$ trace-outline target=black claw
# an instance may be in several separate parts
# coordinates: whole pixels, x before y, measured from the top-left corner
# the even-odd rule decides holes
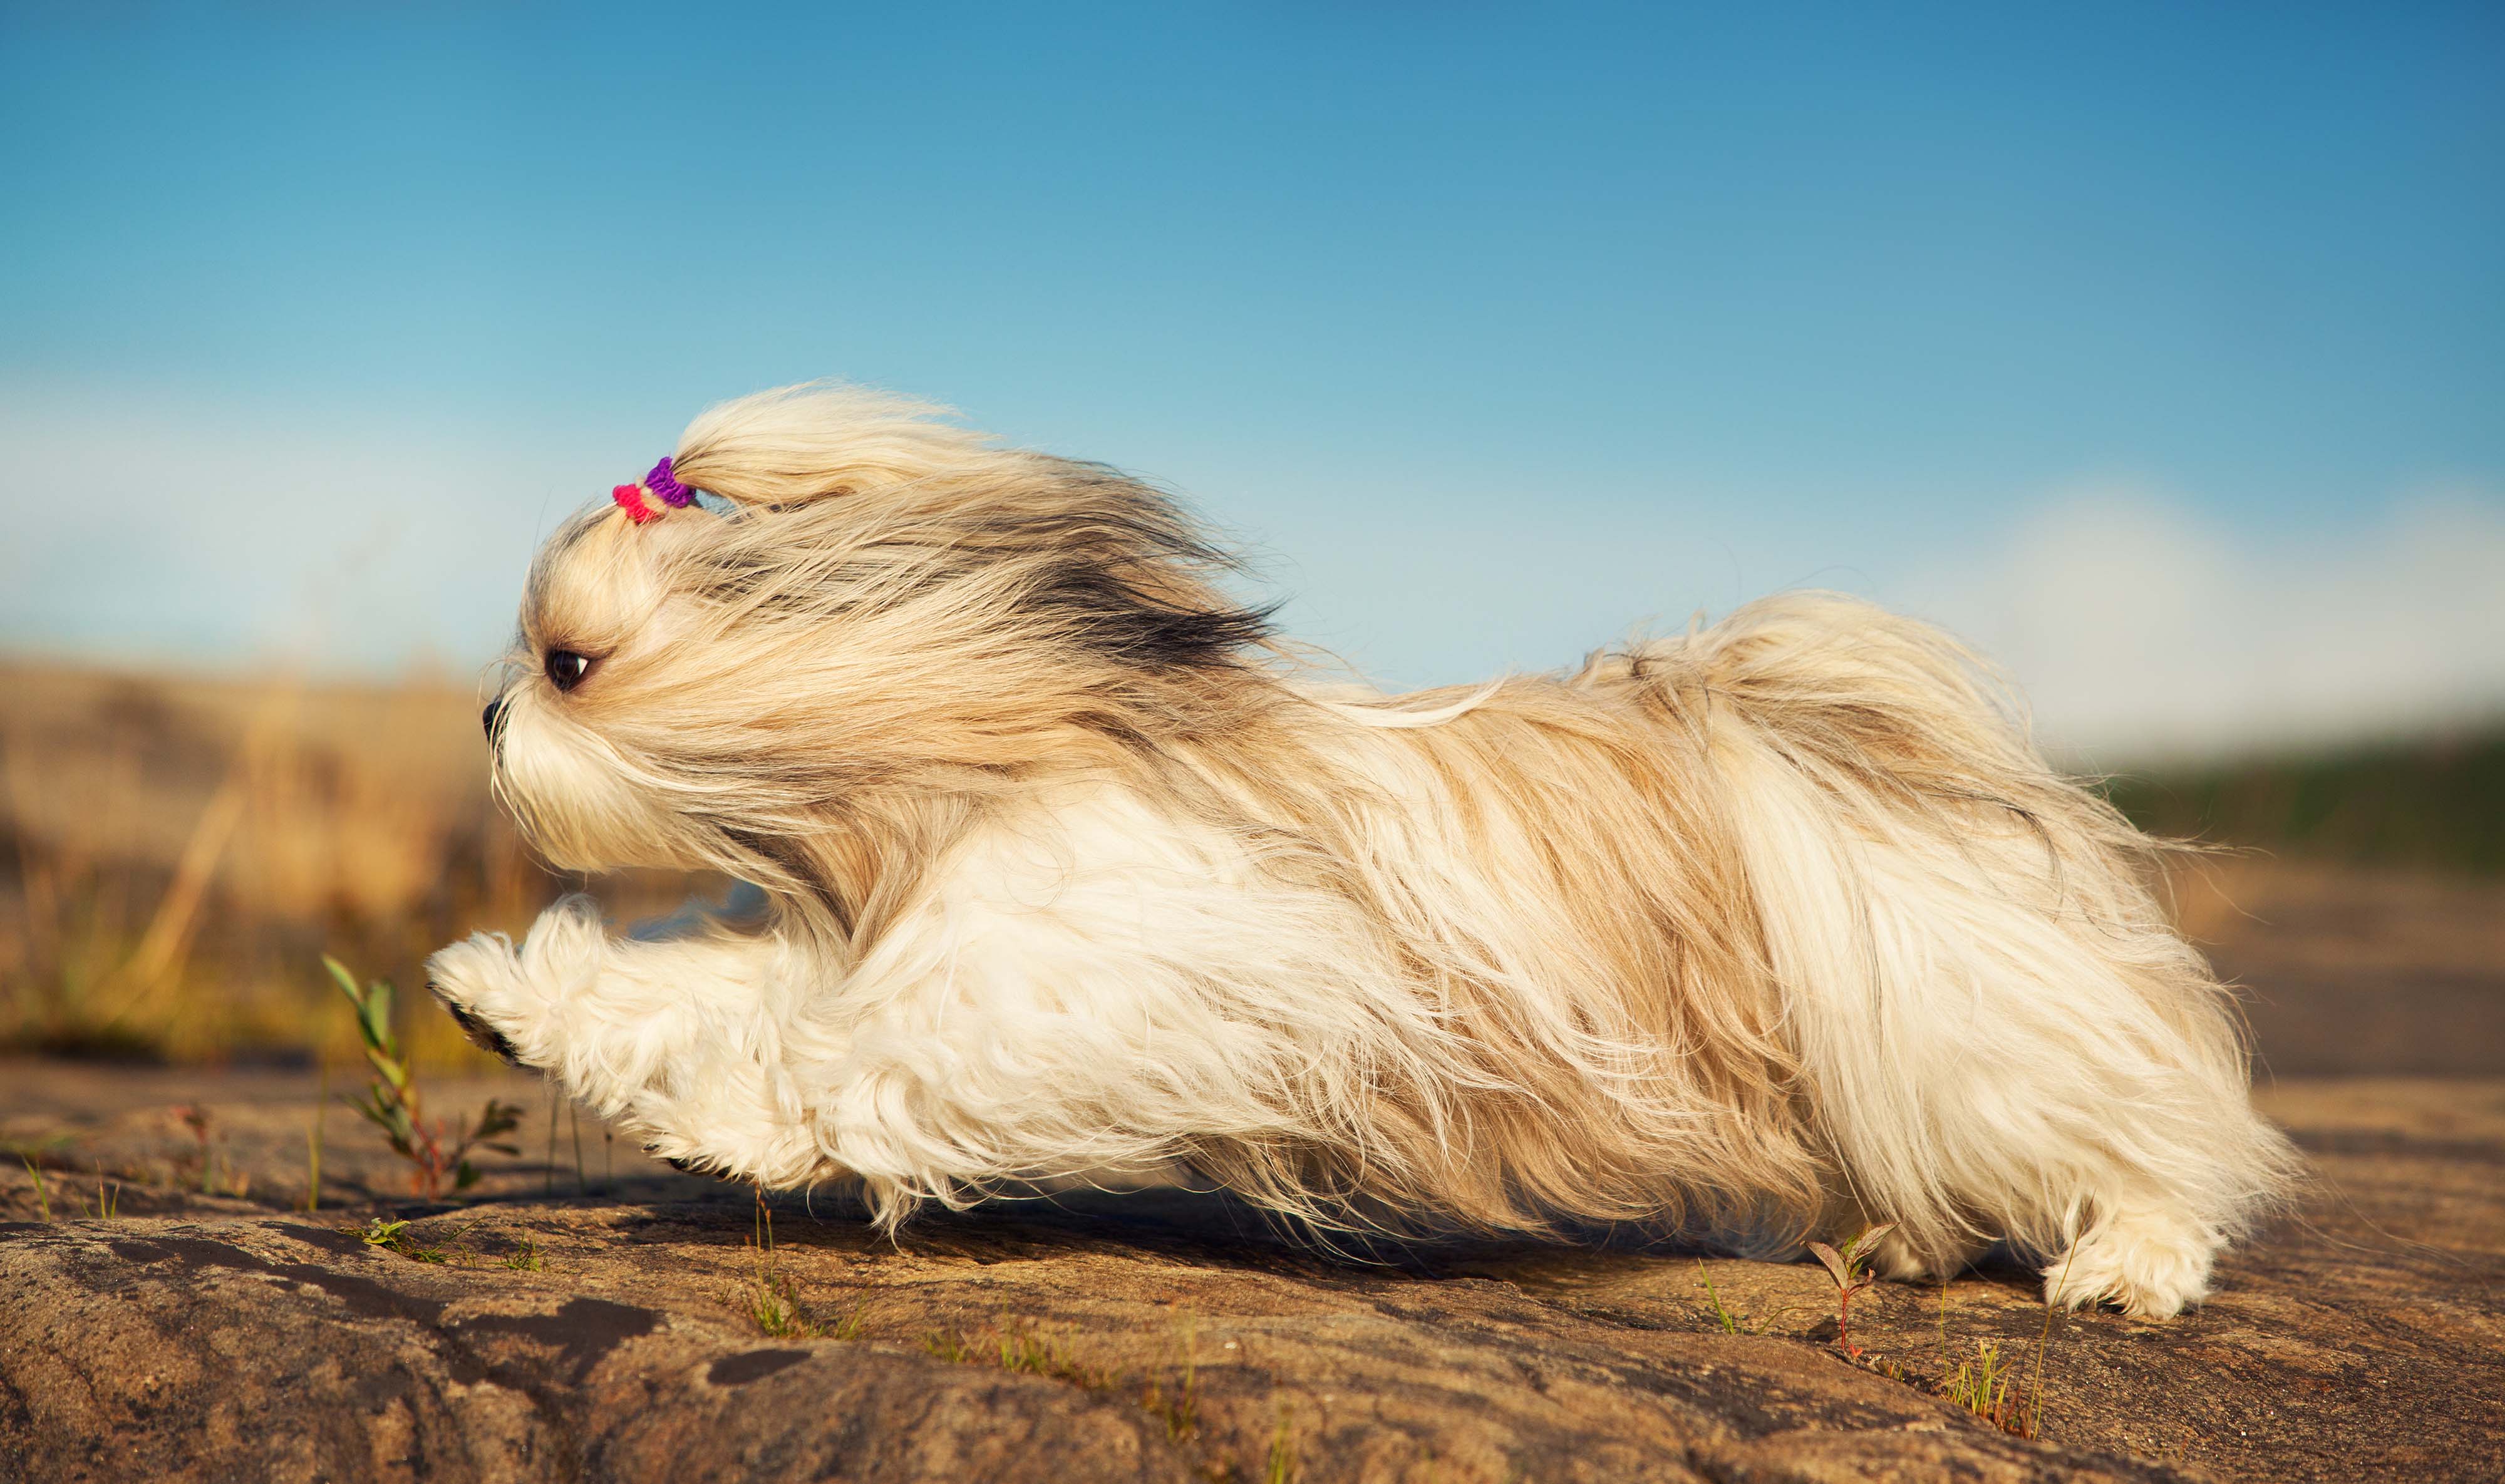
[[[683,1174],[711,1178],[723,1182],[736,1182],[739,1178],[723,1171],[708,1168],[696,1161],[681,1157],[661,1155],[654,1147],[648,1146],[645,1151]]]
[[[502,1058],[508,1064],[518,1069],[525,1066],[511,1042],[494,1028],[475,1015],[430,981],[427,987],[443,1006],[472,1043]]]

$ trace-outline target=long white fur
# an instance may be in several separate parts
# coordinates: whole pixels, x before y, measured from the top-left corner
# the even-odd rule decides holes
[[[926,1199],[957,1206],[1013,1183],[1154,1180],[1184,1166],[1305,1219],[1552,1232],[1587,1222],[1642,1222],[1765,1252],[1891,1219],[1883,1264],[1899,1277],[1950,1271],[2000,1239],[2040,1259],[2060,1298],[2167,1316],[2205,1294],[2213,1258],[2287,1179],[2292,1156],[2249,1106],[2243,1054],[2225,996],[2159,909],[2143,841],[2097,799],[2045,768],[1985,673],[1942,635],[1845,598],[1791,594],[1557,676],[1390,703],[1313,681],[1276,653],[1152,659],[1102,638],[1120,602],[1226,621],[1188,566],[1199,547],[1160,528],[1111,548],[1111,592],[1051,587],[1070,563],[1039,535],[1170,518],[1160,497],[1096,470],[992,448],[904,404],[807,389],[728,404],[681,440],[681,476],[742,504],[730,521],[688,512],[644,530],[586,514],[542,558],[499,733],[497,786],[541,848],[568,866],[711,866],[759,882],[770,901],[762,922],[704,921],[660,941],[612,936],[583,898],[552,906],[519,946],[481,934],[434,957],[431,982],[463,1015],[666,1155],[776,1186],[853,1181],[890,1223]],[[557,646],[600,655],[582,690],[565,696],[529,673]]]

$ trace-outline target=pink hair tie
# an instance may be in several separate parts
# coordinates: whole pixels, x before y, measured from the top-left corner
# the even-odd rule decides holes
[[[647,492],[642,484],[619,484],[613,488],[613,500],[629,517],[633,523],[640,525],[657,518],[663,512],[647,503]]]

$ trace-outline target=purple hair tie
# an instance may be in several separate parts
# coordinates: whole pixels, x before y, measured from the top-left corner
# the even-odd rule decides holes
[[[648,490],[672,509],[684,509],[693,502],[693,493],[675,477],[672,467],[672,457],[664,456],[641,481]]]

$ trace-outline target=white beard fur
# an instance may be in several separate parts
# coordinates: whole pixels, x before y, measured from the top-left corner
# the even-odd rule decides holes
[[[551,906],[520,944],[480,934],[433,957],[430,982],[467,1022],[668,1157],[776,1187],[852,1183],[890,1226],[925,1200],[959,1206],[1012,1184],[1153,1182],[1185,1170],[1315,1226],[1553,1233],[1620,1222],[1770,1254],[1893,1220],[1879,1265],[1890,1277],[1942,1276],[1998,1240],[2042,1262],[2051,1297],[2162,1318],[2205,1295],[2212,1260],[2292,1177],[2286,1143],[2252,1112],[2233,1006],[2153,896],[2152,846],[2095,796],[2050,772],[1974,660],[1930,629],[1845,598],[1786,594],[1682,636],[1595,657],[1579,673],[1394,700],[1317,683],[1288,664],[1211,659],[1159,670],[1041,632],[1030,654],[982,637],[1034,624],[1033,587],[970,567],[942,602],[927,570],[847,579],[768,679],[687,666],[763,646],[757,609],[699,602],[724,541],[786,562],[785,607],[834,581],[811,551],[887,552],[879,524],[1012,502],[1020,512],[1081,499],[1159,500],[1137,485],[1070,484],[1072,466],[1003,452],[860,394],[805,390],[716,408],[681,441],[680,477],[763,514],[666,533],[594,513],[560,535],[535,573],[520,665],[582,632],[605,643],[600,671],[570,696],[526,674],[505,691],[498,786],[534,840],[566,864],[711,866],[760,883],[767,908],[753,921],[690,916],[669,936],[613,936],[583,897]],[[1003,741],[1001,688],[1044,718],[1065,694],[1098,707],[1122,685],[1116,745],[1061,719]],[[846,788],[792,782],[793,757],[868,757]],[[1178,570],[1149,598],[1184,610],[1204,595]],[[788,719],[789,737],[728,728],[751,707]],[[880,632],[862,592],[920,617]]]

